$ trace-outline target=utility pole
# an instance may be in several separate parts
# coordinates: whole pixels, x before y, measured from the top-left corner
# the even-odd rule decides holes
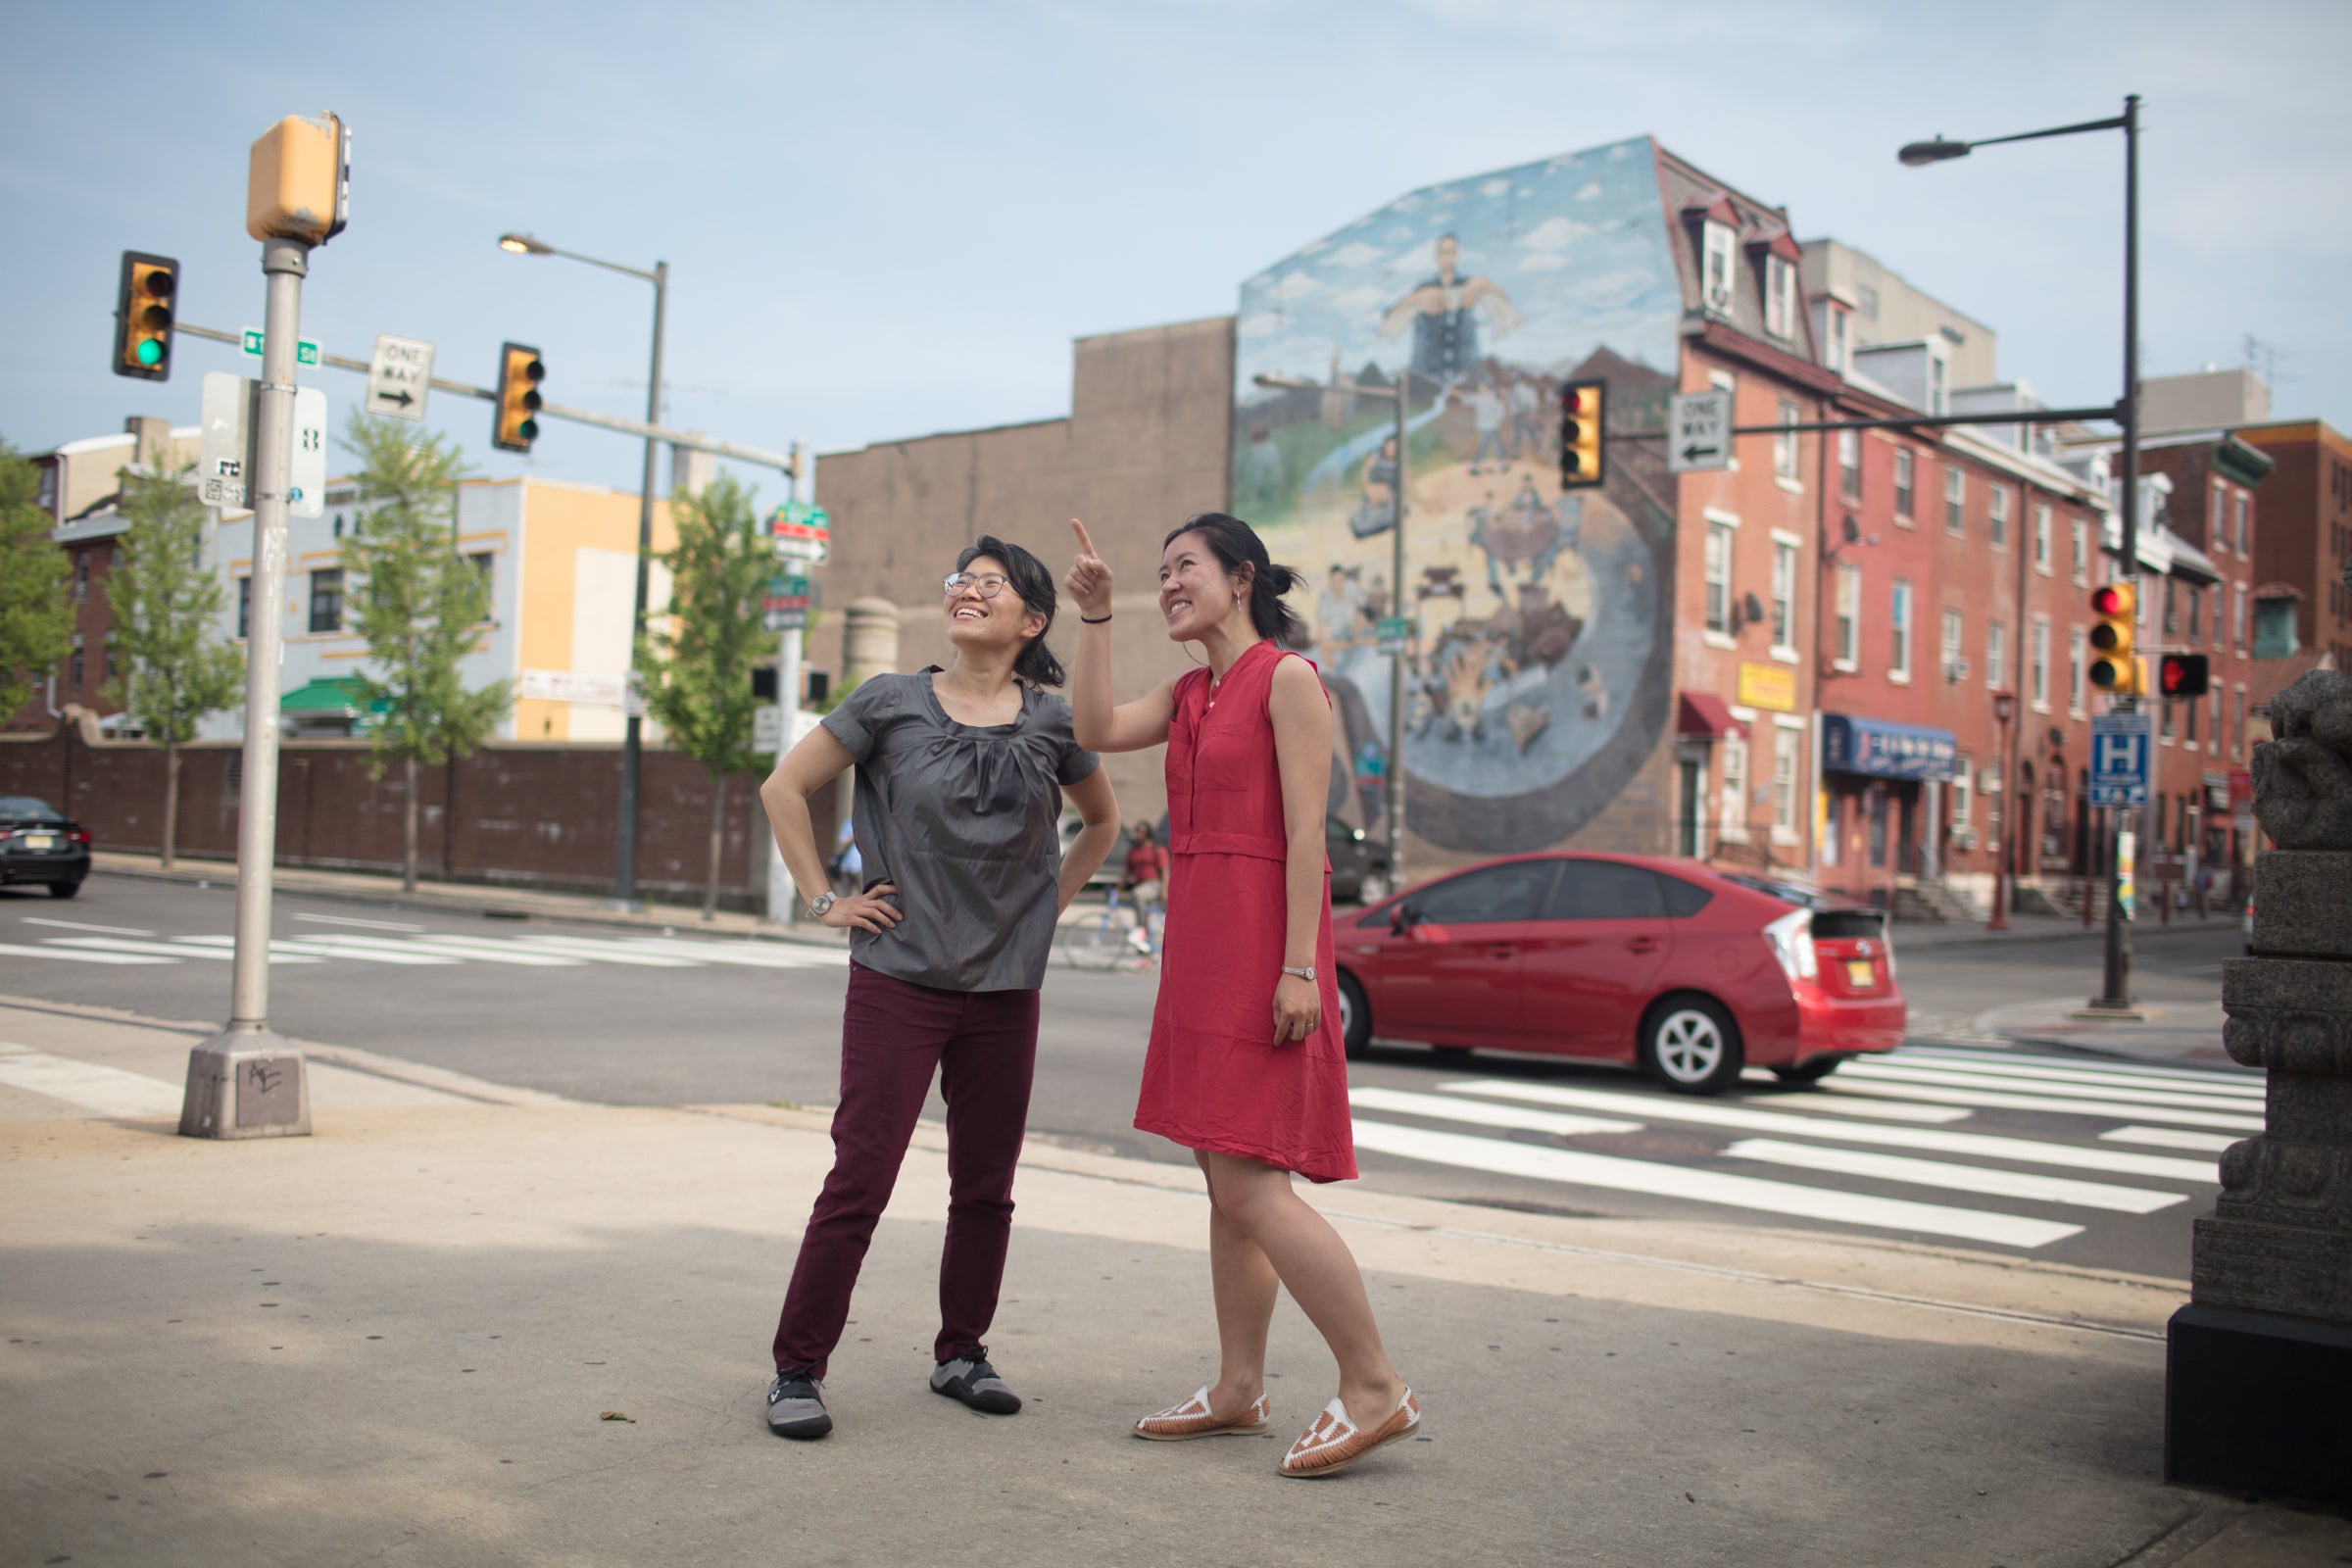
[[[619,794],[614,895],[612,903],[623,908],[638,908],[637,869],[643,708],[635,654],[646,633],[659,441],[649,434],[645,442],[629,663],[624,692],[625,727]],[[649,427],[662,423],[661,399],[667,269],[665,261],[657,261],[653,274],[655,297],[647,420]]]
[[[254,532],[230,1020],[191,1051],[179,1128],[182,1136],[227,1139],[308,1135],[311,1131],[306,1064],[301,1053],[268,1024],[287,516],[291,479],[301,291],[309,252],[344,227],[348,197],[348,144],[344,125],[331,114],[315,120],[287,116],[252,145],[249,170],[248,231],[262,243],[266,293],[264,373],[258,402],[251,485]]]

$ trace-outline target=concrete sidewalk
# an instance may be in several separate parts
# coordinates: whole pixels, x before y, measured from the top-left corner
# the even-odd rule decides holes
[[[114,1073],[171,1088],[202,1027],[41,1006],[0,1004],[0,1146],[9,1199],[0,1234],[1,1563],[1391,1563],[2245,1565],[2334,1561],[2352,1549],[2352,1524],[2161,1485],[2162,1327],[2181,1285],[1959,1250],[1744,1227],[1564,1218],[1392,1197],[1354,1184],[1313,1190],[1362,1259],[1392,1348],[1428,1406],[1425,1436],[1329,1482],[1284,1481],[1274,1462],[1332,1391],[1328,1357],[1287,1302],[1274,1328],[1274,1439],[1172,1446],[1133,1442],[1126,1425],[1213,1375],[1202,1197],[1181,1169],[1032,1145],[993,1356],[1031,1402],[1011,1420],[974,1416],[924,1387],[946,1177],[939,1129],[924,1127],[871,1254],[828,1392],[839,1429],[820,1445],[781,1444],[761,1424],[766,1347],[802,1219],[831,1155],[822,1113],[776,1106],[607,1109],[348,1053],[314,1070],[316,1137],[236,1145],[179,1140],[166,1119],[86,1109]]]
[[[2226,1016],[2221,1003],[2168,1003],[2143,1005],[2139,1019],[2089,1017],[2082,1003],[2038,1002],[2014,1004],[1992,1008],[1976,1018],[1977,1025],[2019,1044],[2077,1051],[2146,1061],[2206,1065],[2245,1072],[2227,1053],[2222,1039]]]

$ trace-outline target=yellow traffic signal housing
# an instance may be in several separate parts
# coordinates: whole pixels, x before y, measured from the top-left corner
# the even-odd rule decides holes
[[[1561,485],[1563,490],[1597,487],[1604,483],[1606,454],[1604,428],[1606,382],[1599,380],[1568,382],[1560,388],[1561,424],[1560,441]]]
[[[535,417],[543,403],[538,387],[546,372],[537,349],[507,341],[502,347],[492,445],[501,450],[528,453],[540,430]]]
[[[316,119],[286,116],[253,143],[249,154],[248,231],[253,239],[291,238],[315,245],[323,243],[344,228],[348,217],[349,160],[347,128],[337,116],[327,113]]]
[[[2092,590],[2089,605],[2098,621],[2086,635],[2094,655],[2088,669],[2090,684],[2116,695],[2143,695],[2145,684],[2134,649],[2137,610],[2136,586],[2129,581],[2118,581]]]
[[[115,374],[159,381],[169,378],[179,264],[173,259],[128,251],[122,253],[112,368]]]

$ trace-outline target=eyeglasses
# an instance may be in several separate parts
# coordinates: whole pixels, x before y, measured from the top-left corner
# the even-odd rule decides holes
[[[947,574],[943,579],[944,592],[953,597],[968,588],[976,592],[984,600],[994,600],[1008,584],[1008,578],[999,573],[974,574],[959,571]]]

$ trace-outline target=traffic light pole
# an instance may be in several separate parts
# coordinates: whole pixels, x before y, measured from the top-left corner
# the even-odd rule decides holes
[[[2117,410],[2122,430],[2119,514],[2123,574],[2135,582],[2138,576],[2137,534],[2137,484],[2139,411],[2138,337],[2137,95],[2127,96],[2122,121],[2126,149],[2123,394]],[[2124,1014],[2133,1009],[2130,987],[2132,956],[2130,930],[2120,906],[2122,837],[2130,814],[2127,808],[2113,811],[2110,822],[2108,899],[2101,995],[2089,1003],[2091,1009]],[[2126,711],[2136,710],[2140,700],[2136,695]],[[2154,747],[2149,748],[2150,771],[2154,770]],[[2133,686],[2138,685],[2135,650]],[[2149,790],[2151,808],[2156,792]]]
[[[629,665],[624,698],[626,715],[618,808],[613,905],[629,908],[638,907],[637,863],[643,711],[636,658],[646,630],[659,442],[649,434],[645,444]],[[667,262],[657,262],[652,277],[655,299],[647,418],[648,427],[660,426]]]
[[[254,527],[230,1017],[226,1027],[191,1051],[179,1129],[182,1136],[227,1139],[309,1135],[311,1128],[306,1066],[300,1052],[269,1027],[269,965],[276,823],[280,688],[286,545],[302,278],[306,275],[309,243],[288,237],[265,240],[262,267],[267,279],[266,332],[254,449],[259,470],[251,479]]]

